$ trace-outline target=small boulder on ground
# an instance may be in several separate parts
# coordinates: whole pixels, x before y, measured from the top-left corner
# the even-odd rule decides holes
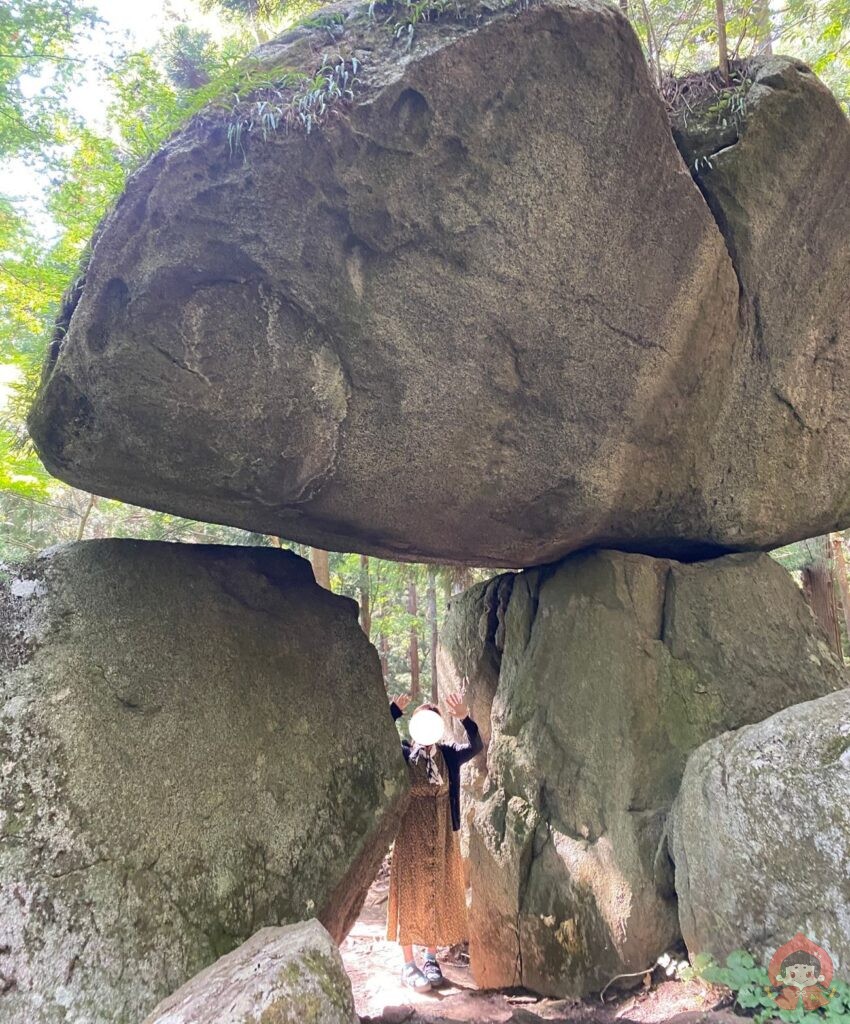
[[[312,920],[280,928],[266,928],[193,978],[156,1007],[142,1024],[360,1024],[355,1012],[350,980],[346,974],[338,950],[327,932],[318,921]]]
[[[409,784],[390,716],[377,653],[360,628],[356,603],[317,586],[308,561],[278,549],[105,540],[56,547],[12,571],[0,584],[0,1016],[4,1024],[136,1024],[160,999],[263,927],[317,917],[340,942],[354,920],[396,828]]]
[[[801,933],[826,950],[845,977],[850,962],[850,690],[845,689],[783,710],[763,721],[717,737],[699,747],[690,755],[670,820],[670,849],[675,865],[675,880],[682,934],[692,955],[705,952],[722,961],[732,951],[744,947],[766,965],[775,950]]]

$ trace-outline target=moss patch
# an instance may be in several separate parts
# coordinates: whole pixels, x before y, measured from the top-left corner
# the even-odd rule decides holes
[[[303,960],[311,975],[321,989],[330,1004],[339,1010],[350,1012],[352,1008],[345,992],[341,987],[342,980],[340,967],[331,957],[319,950],[312,949],[305,952]]]
[[[850,749],[850,735],[834,737],[824,748],[820,758],[822,766],[827,766],[838,761],[847,750]]]

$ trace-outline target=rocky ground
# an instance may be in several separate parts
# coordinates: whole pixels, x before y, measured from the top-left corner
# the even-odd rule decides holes
[[[441,1024],[458,1021],[467,1024],[535,1024],[542,1021],[575,1024],[607,1024],[637,1022],[641,1024],[733,1024],[742,1020],[728,1008],[728,994],[698,982],[665,981],[642,986],[636,992],[612,994],[604,1003],[597,998],[579,1002],[543,999],[522,991],[479,990],[472,979],[462,952],[443,959],[443,970],[449,983],[440,991],[420,995],[402,986],[399,979],[399,949],[384,939],[387,881],[384,871],[372,887],[360,917],[340,950],[353,987],[356,1008],[364,1024]]]

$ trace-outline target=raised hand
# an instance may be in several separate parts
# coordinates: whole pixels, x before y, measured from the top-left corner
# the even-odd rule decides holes
[[[393,703],[403,712],[410,703],[411,699],[410,695],[404,694],[400,694],[391,698],[391,703]]]
[[[446,704],[451,714],[458,719],[466,718],[469,714],[469,709],[460,693],[455,692],[446,696]]]

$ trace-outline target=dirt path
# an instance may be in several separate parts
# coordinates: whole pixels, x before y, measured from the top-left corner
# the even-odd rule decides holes
[[[458,1021],[468,1024],[539,1024],[543,1021],[576,1024],[731,1024],[742,1020],[729,1011],[717,1008],[723,1001],[722,993],[697,982],[667,981],[636,993],[617,996],[613,1002],[603,1004],[597,999],[575,1003],[570,1001],[541,999],[529,994],[477,990],[467,967],[461,962],[441,964],[449,985],[424,995],[402,986],[399,976],[401,964],[399,947],[384,939],[387,882],[384,876],[374,884],[359,919],[341,948],[342,957],[352,982],[357,1012],[364,1021],[386,1024],[447,1024]]]

